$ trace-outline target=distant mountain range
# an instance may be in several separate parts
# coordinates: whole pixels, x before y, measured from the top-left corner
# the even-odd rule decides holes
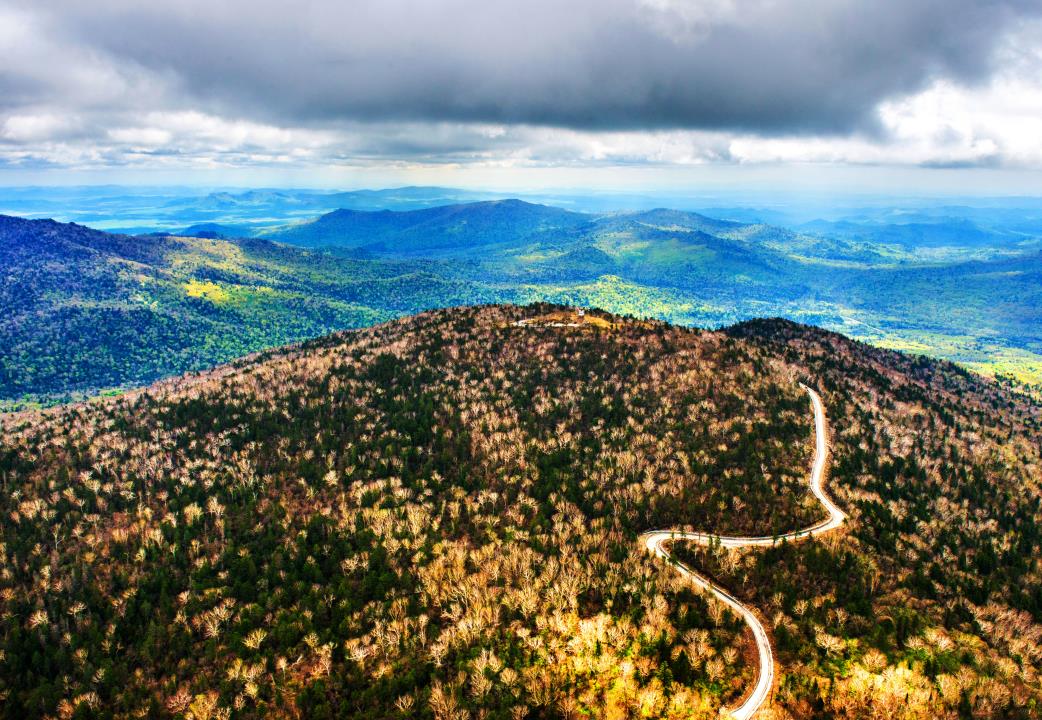
[[[100,187],[80,187],[4,188],[0,193],[0,213],[35,218],[51,218],[88,224],[95,228],[130,234],[145,234],[155,232],[175,233],[194,225],[216,224],[233,229],[236,236],[248,236],[265,229],[344,208],[360,210],[398,209],[405,210],[499,198],[501,194],[435,187],[405,187],[380,190],[330,191],[281,189],[222,190],[200,195],[197,190],[182,188],[134,188],[114,186]]]
[[[78,222],[102,230],[134,234],[161,232],[175,234],[195,225],[214,224],[236,229],[234,236],[245,236],[310,219],[338,209],[402,211],[517,197],[528,202],[596,214],[645,211],[665,207],[748,224],[765,224],[834,237],[854,227],[864,239],[914,223],[944,234],[946,227],[961,225],[972,233],[978,230],[999,235],[1015,233],[1028,240],[1042,236],[1042,199],[1027,197],[910,198],[830,195],[818,197],[774,191],[770,193],[715,193],[536,191],[521,194],[443,187],[408,187],[338,191],[283,188],[249,189],[228,188],[207,192],[191,187],[108,186],[0,187],[0,214]],[[957,246],[965,240],[961,233],[952,234]]]
[[[887,346],[949,358],[980,370],[1042,382],[1042,258],[1035,238],[1023,233],[955,232],[944,242],[938,230],[928,242],[919,223],[891,241],[848,225],[833,235],[714,218],[672,209],[592,214],[508,199],[403,210],[338,209],[309,220],[264,230],[262,237],[235,238],[248,227],[205,222],[182,230],[197,237],[116,235],[53,221],[0,218],[0,296],[5,312],[0,322],[0,399],[54,399],[207,367],[255,351],[430,308],[472,303],[549,301],[600,307],[619,313],[714,327],[754,317],[785,316]],[[214,204],[277,202],[277,192],[212,198]],[[438,193],[428,189],[409,194],[417,203]]]
[[[505,200],[451,205],[408,211],[383,210],[374,212],[349,209],[340,209],[308,222],[265,233],[263,237],[293,244],[314,247],[362,248],[383,255],[428,255],[458,252],[472,252],[489,245],[512,246],[539,233],[563,231],[589,223],[590,216],[509,198]]]

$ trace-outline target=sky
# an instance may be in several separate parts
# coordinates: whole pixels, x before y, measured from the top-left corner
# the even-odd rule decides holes
[[[992,194],[1042,194],[1042,0],[221,0],[0,0],[0,184],[160,183],[335,187],[423,184],[500,188],[566,187],[623,188],[803,187]]]

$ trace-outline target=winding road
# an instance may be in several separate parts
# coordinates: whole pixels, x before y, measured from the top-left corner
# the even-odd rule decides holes
[[[650,531],[641,535],[641,543],[658,557],[665,559],[696,586],[708,591],[742,617],[753,633],[759,656],[759,674],[754,688],[739,707],[722,711],[737,720],[748,720],[767,704],[774,681],[775,665],[771,643],[765,628],[754,612],[721,587],[674,558],[665,547],[673,541],[683,540],[705,545],[717,542],[723,548],[736,548],[758,546],[771,546],[782,541],[799,541],[834,530],[843,524],[847,517],[824,492],[823,486],[828,457],[827,426],[822,401],[816,391],[801,383],[800,385],[810,396],[815,422],[815,454],[810,479],[810,490],[827,510],[828,518],[807,528],[775,536],[755,536],[751,537],[727,536],[667,529]]]

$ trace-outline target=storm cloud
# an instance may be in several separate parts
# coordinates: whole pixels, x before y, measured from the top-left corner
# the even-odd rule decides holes
[[[338,118],[523,123],[590,129],[677,128],[836,132],[864,126],[881,100],[917,90],[938,76],[971,83],[991,74],[996,44],[1010,26],[1040,9],[1040,3],[1021,0],[631,0],[441,0],[357,0],[353,2],[258,0],[156,0],[33,1],[20,6],[35,13],[46,7],[48,25],[63,36],[134,67],[150,69],[195,102],[218,111],[286,123],[320,122]],[[25,96],[24,79],[5,73],[4,89]]]
[[[174,143],[180,156],[203,151],[212,139],[212,156],[276,156],[430,158],[455,161],[507,157],[552,161],[576,157],[659,158],[664,147],[694,161],[733,161],[751,148],[784,157],[792,139],[815,138],[824,143],[882,142],[896,130],[882,115],[913,95],[946,87],[988,88],[1002,68],[1019,62],[1011,38],[1042,15],[1042,0],[502,0],[293,0],[91,0],[0,0],[0,144],[17,163],[17,154],[104,160],[113,148],[145,156]],[[993,162],[1002,150],[982,146],[976,127],[930,129],[942,146],[959,145],[959,152],[934,157],[924,151],[922,162]],[[818,144],[818,153],[827,157],[835,146]]]

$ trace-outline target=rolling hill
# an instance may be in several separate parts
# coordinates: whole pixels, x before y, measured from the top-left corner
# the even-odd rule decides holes
[[[515,244],[536,233],[569,229],[589,222],[589,216],[557,208],[514,200],[500,200],[405,211],[362,211],[342,209],[321,216],[314,220],[267,233],[265,237],[287,243],[312,247],[333,246],[343,248],[364,248],[380,255],[428,255],[458,252],[473,252],[488,245]]]
[[[766,536],[821,520],[822,508],[806,491],[815,429],[802,381],[818,388],[831,426],[830,492],[850,518],[838,535],[738,554],[674,543],[674,551],[715,578],[763,617],[778,664],[771,713],[786,718],[1032,718],[1042,699],[1042,485],[1042,406],[947,363],[912,358],[791,322],[761,319],[714,333],[593,313],[582,327],[548,327],[549,319],[570,316],[566,307],[488,307],[437,311],[321,339],[93,403],[0,416],[0,715],[6,718],[95,716],[380,718],[653,717],[716,718],[748,691],[757,663],[738,617],[644,550],[638,535],[651,528],[674,527]]]
[[[1042,386],[1042,254],[1029,244],[1014,255],[930,262],[895,262],[892,248],[838,239],[825,239],[764,225],[715,220],[696,213],[665,210],[592,216],[519,201],[495,201],[398,212],[338,211],[284,230],[312,248],[262,238],[226,239],[227,226],[202,224],[195,231],[213,238],[152,235],[133,237],[102,233],[78,225],[0,217],[0,294],[5,312],[0,321],[0,407],[57,400],[147,382],[168,375],[205,368],[257,351],[432,308],[474,303],[547,301],[581,305],[701,327],[717,327],[756,317],[781,316],[833,329],[888,347],[952,359],[979,371]]]
[[[352,260],[260,240],[213,240],[159,236],[128,237],[91,230],[81,225],[0,217],[0,305],[5,309],[0,322],[0,401],[16,402],[21,398],[48,401],[67,399],[72,395],[145,382],[190,370],[201,370],[265,348],[314,337],[338,329],[363,326],[420,309],[492,299],[490,294],[475,296],[469,283],[454,280],[449,273],[423,262],[401,263]]]

